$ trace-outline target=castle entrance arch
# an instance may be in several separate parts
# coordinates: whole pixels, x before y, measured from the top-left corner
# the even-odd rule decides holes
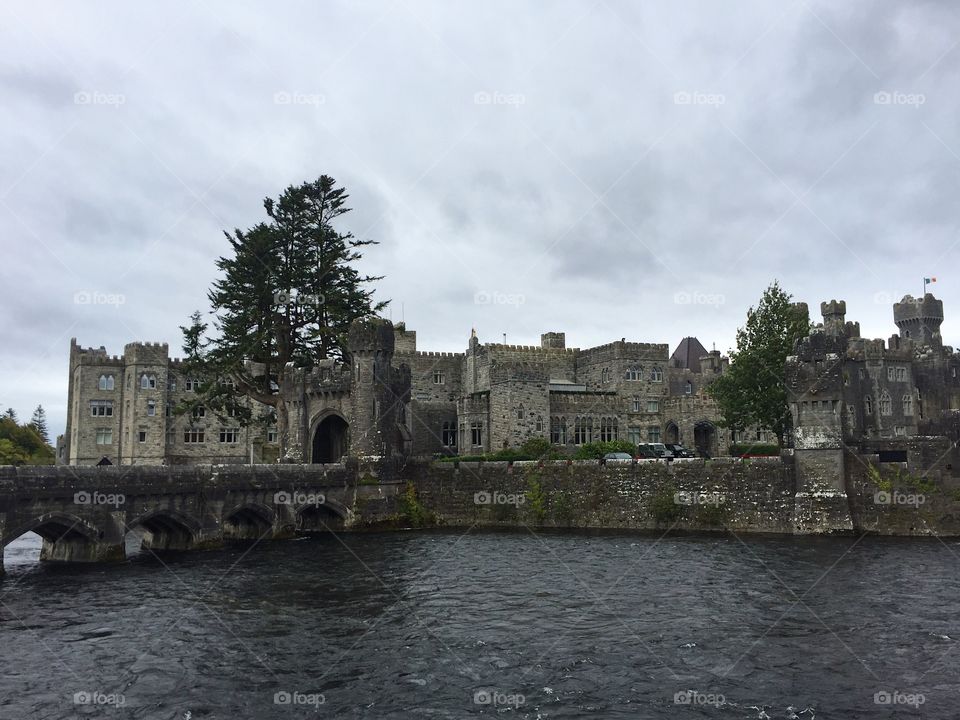
[[[331,414],[318,423],[314,431],[312,443],[311,463],[336,463],[348,452],[348,422],[338,414]]]
[[[697,422],[694,428],[694,444],[696,449],[701,456],[708,457],[713,457],[716,453],[716,429],[713,424],[705,421]]]
[[[670,444],[679,444],[679,429],[676,423],[670,420],[665,427],[664,442]]]

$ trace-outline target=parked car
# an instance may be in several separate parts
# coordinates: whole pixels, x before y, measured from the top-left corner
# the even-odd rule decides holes
[[[605,454],[603,458],[604,462],[609,461],[632,461],[633,457],[629,453],[621,452],[611,452]]]
[[[673,459],[674,456],[671,450],[670,451],[664,443],[649,443],[648,445],[652,448],[657,455],[657,457],[669,460]]]
[[[665,445],[672,453],[674,458],[696,458],[696,453],[684,447],[683,445],[670,443],[666,443]]]
[[[638,459],[657,459],[659,456],[653,447],[646,443],[642,443],[637,445],[637,455]]]

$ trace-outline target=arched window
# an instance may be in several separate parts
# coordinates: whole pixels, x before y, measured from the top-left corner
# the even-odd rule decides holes
[[[662,370],[658,367],[654,366],[651,371],[651,382],[662,382],[663,378]]]
[[[536,432],[543,432],[543,419],[541,415],[536,415],[535,428]]]
[[[870,395],[866,395],[864,398],[865,413],[870,416],[873,412],[873,406],[872,399]]]
[[[99,376],[98,385],[99,390],[110,391],[115,390],[115,381],[113,375],[106,375],[104,374]]]
[[[141,389],[156,389],[156,376],[152,374],[145,373],[141,375],[140,384]]]
[[[879,400],[880,415],[892,415],[892,404],[890,396],[888,392],[884,390]]]
[[[516,415],[517,420],[523,420],[524,418],[524,409],[523,404],[520,404],[520,405],[517,410]]]
[[[913,398],[909,395],[904,395],[902,399],[902,403],[903,413],[904,416],[913,416]]]
[[[601,373],[601,383],[604,384],[608,383],[610,380],[610,372],[609,368],[602,368]]]
[[[685,394],[690,395],[694,394],[693,393],[693,385],[692,381],[687,380],[685,384]]]
[[[638,381],[642,379],[643,372],[640,366],[633,366],[628,368],[625,374],[625,379],[629,381]]]

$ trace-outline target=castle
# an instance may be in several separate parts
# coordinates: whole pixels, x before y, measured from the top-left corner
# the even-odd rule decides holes
[[[724,452],[731,437],[717,424],[718,408],[705,391],[709,381],[729,366],[718,351],[707,352],[695,338],[684,338],[671,357],[667,345],[619,341],[583,350],[566,347],[564,332],[544,333],[539,347],[483,343],[472,333],[464,354],[418,351],[415,331],[379,318],[352,325],[345,362],[323,361],[310,370],[297,370],[280,390],[286,402],[289,429],[288,460],[309,463],[334,463],[346,454],[379,455],[481,454],[519,445],[529,438],[544,438],[559,446],[576,446],[590,441],[618,440],[683,443],[711,456]],[[175,407],[195,399],[198,382],[185,374],[181,360],[170,358],[167,344],[130,343],[121,356],[109,356],[105,349],[80,348],[72,339],[70,350],[67,429],[58,442],[58,462],[75,465],[106,464],[275,463],[279,450],[276,425],[244,426],[199,407],[187,415],[177,415]]]
[[[731,441],[765,442],[773,438],[761,429],[735,437],[718,425],[719,411],[705,388],[730,365],[718,351],[706,351],[696,338],[684,338],[671,355],[666,344],[617,341],[587,349],[567,348],[564,332],[545,332],[538,347],[483,343],[472,332],[463,354],[418,351],[415,331],[379,318],[353,323],[344,362],[322,361],[313,368],[297,370],[279,390],[284,397],[289,427],[288,462],[333,463],[345,455],[390,456],[476,455],[519,446],[530,438],[543,438],[558,446],[574,447],[593,441],[682,443],[710,457],[725,453]],[[821,303],[823,322],[797,343],[796,354],[787,359],[785,376],[794,428],[794,444],[803,459],[831,457],[844,446],[866,449],[872,441],[934,435],[960,441],[960,356],[941,341],[942,302],[929,294],[920,300],[907,296],[893,307],[899,333],[887,341],[861,339],[858,324],[846,321],[844,301]],[[108,464],[270,463],[280,459],[276,425],[245,426],[197,407],[187,415],[177,415],[173,408],[196,397],[197,381],[185,375],[180,360],[170,358],[166,344],[130,343],[121,356],[109,356],[104,348],[84,349],[71,340],[67,431],[58,441],[58,462],[75,465]]]

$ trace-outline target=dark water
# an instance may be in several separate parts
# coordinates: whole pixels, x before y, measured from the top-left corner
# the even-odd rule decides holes
[[[694,537],[599,536],[409,532],[315,538],[156,559],[142,556],[121,566],[37,566],[35,541],[7,547],[7,575],[0,583],[0,718],[131,717],[135,718],[490,717],[523,718],[960,718],[958,543],[921,540]]]

